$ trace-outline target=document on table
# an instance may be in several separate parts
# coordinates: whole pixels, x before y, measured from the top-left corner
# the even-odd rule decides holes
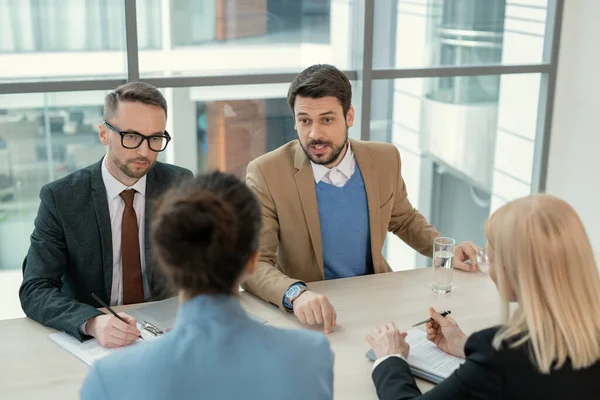
[[[410,346],[409,356],[407,361],[413,373],[417,370],[435,377],[439,377],[440,381],[450,376],[464,361],[464,359],[449,354],[440,349],[433,343],[427,340],[425,332],[416,328],[412,328],[407,331],[408,335],[406,339]]]
[[[172,328],[175,322],[178,305],[178,297],[173,297],[168,299],[147,304],[126,312],[138,321],[138,327],[144,340],[138,340],[132,344],[132,346],[160,338],[161,336],[156,337],[141,327],[140,323],[144,321],[148,322],[164,332]],[[103,347],[94,339],[83,342],[81,342],[66,333],[62,332],[49,335],[50,339],[89,365],[98,359],[102,358],[121,349],[108,349]],[[248,313],[249,317],[262,324],[268,323],[267,321],[253,314]]]
[[[439,383],[452,374],[464,361],[464,359],[449,354],[440,349],[434,344],[427,340],[425,332],[417,328],[412,328],[407,331],[406,341],[410,344],[410,350],[407,362],[413,375],[430,381],[435,383]],[[366,356],[373,361],[375,357],[371,350]]]
[[[105,348],[98,343],[95,339],[91,339],[84,342],[81,342],[72,336],[64,332],[59,332],[48,335],[50,339],[85,363],[90,366],[97,360],[107,356],[115,352],[123,349],[124,348],[111,349]],[[141,328],[141,327],[138,323],[138,328],[140,331],[144,340],[139,339],[129,346],[143,345],[146,341],[147,342],[160,338],[161,336],[156,337]]]

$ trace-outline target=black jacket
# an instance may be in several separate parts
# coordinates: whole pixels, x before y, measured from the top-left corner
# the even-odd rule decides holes
[[[559,399],[600,399],[600,361],[587,369],[574,371],[569,361],[559,370],[554,370],[549,374],[541,374],[536,368],[527,344],[514,349],[505,346],[498,351],[492,345],[493,338],[499,328],[495,327],[477,332],[470,336],[465,346],[466,361],[461,367],[445,380],[427,393],[421,394],[409,369],[407,362],[397,357],[390,357],[375,368],[372,375],[379,398],[383,400],[426,399],[542,399],[546,400]]]
[[[19,293],[22,307],[27,316],[47,326],[64,331],[82,340],[83,338],[78,329],[83,322],[102,313],[95,308],[101,306],[90,296],[93,292],[109,305],[112,282],[113,256],[112,251],[112,234],[106,190],[102,178],[101,161],[44,186],[40,193],[41,201],[31,237],[31,244],[23,264],[23,280]],[[191,171],[175,166],[157,162],[147,174],[146,193],[145,231],[144,235],[145,247],[146,275],[154,301],[167,294],[161,278],[156,276],[151,256],[148,231],[152,202],[177,180],[192,176]]]

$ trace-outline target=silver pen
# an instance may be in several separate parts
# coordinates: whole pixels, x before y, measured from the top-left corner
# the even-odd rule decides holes
[[[411,326],[414,327],[415,327],[423,324],[428,322],[432,322],[434,320],[431,318],[427,318],[429,319],[424,320],[413,325]],[[452,313],[450,312],[452,311],[447,310],[449,311],[444,311],[439,314],[443,317],[444,317]]]

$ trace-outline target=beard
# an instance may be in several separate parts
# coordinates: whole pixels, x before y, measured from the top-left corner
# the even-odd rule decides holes
[[[309,160],[316,164],[321,165],[326,165],[330,164],[336,160],[344,150],[348,139],[348,126],[346,126],[346,129],[344,141],[338,144],[334,144],[334,143],[330,141],[320,140],[309,140],[306,144],[306,146],[301,143],[299,138],[298,140],[302,148]],[[329,156],[325,155],[314,155],[309,151],[309,147],[319,145],[324,145],[328,146],[331,151]]]
[[[118,168],[122,172],[128,177],[134,179],[139,179],[146,175],[149,170],[153,167],[154,164],[155,163],[144,157],[137,157],[126,162],[122,162],[114,156],[111,157],[113,162]],[[147,163],[147,167],[144,169],[138,169],[129,165],[135,162],[143,162]]]

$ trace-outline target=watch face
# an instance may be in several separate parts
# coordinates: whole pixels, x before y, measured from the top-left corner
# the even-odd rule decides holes
[[[288,298],[292,298],[296,296],[300,293],[301,288],[298,286],[294,286],[290,288],[289,288],[286,295],[287,295]]]

